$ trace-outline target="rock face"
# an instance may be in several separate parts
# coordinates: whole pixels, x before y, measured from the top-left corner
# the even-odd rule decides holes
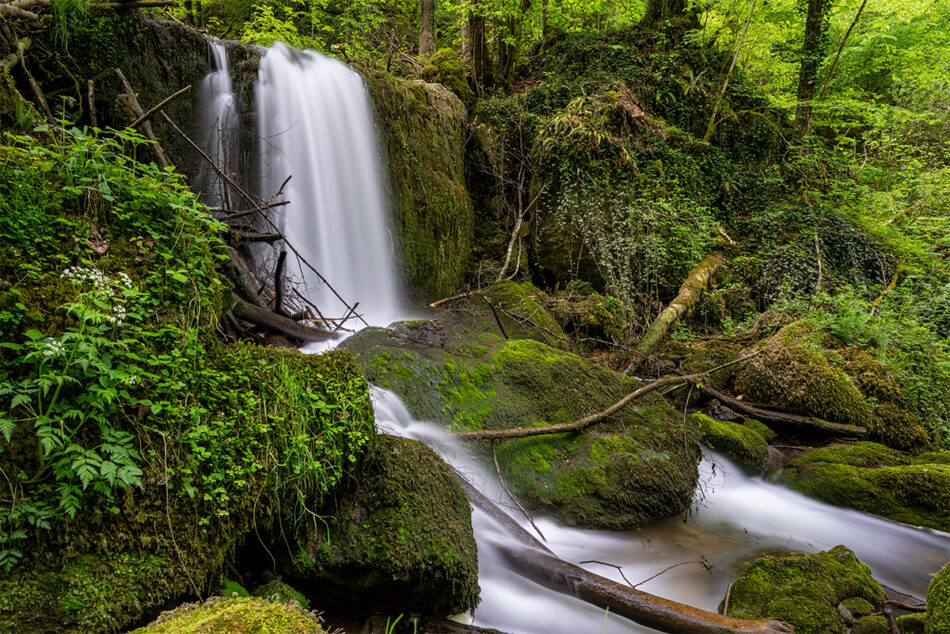
[[[878,612],[885,598],[884,590],[871,575],[870,569],[856,558],[853,552],[842,545],[830,550],[813,554],[793,553],[777,556],[767,555],[759,557],[741,566],[729,594],[728,608],[728,615],[739,618],[778,618],[793,625],[797,634],[815,634],[844,633],[857,616],[870,613],[859,608],[861,604]],[[856,609],[858,613],[853,613],[849,605]]]
[[[230,634],[322,634],[326,631],[312,614],[305,612],[298,607],[257,597],[236,598],[226,599],[216,596],[201,604],[189,604],[163,614],[155,621],[146,627],[134,631],[135,634],[195,634],[213,632],[226,632]]]
[[[833,445],[811,451],[794,460],[781,475],[782,482],[792,488],[834,505],[851,508],[915,526],[925,526],[945,531],[950,529],[950,466],[947,454],[927,453],[909,457],[885,446],[869,442],[861,442],[851,445]]]
[[[396,392],[415,416],[455,429],[496,429],[568,422],[606,408],[641,384],[582,358],[532,340],[506,340],[444,321],[420,321],[396,323],[392,329],[365,328],[342,345],[357,356],[369,381]],[[502,472],[508,486],[530,506],[554,514],[570,525],[619,529],[630,528],[679,513],[689,506],[697,478],[698,448],[696,431],[661,397],[650,394],[582,434],[541,436],[499,443],[496,449]]]
[[[379,436],[373,448],[359,462],[352,481],[338,494],[337,502],[322,513],[326,524],[315,527],[308,521],[306,535],[300,538],[300,551],[290,564],[289,574],[297,578],[295,586],[320,598],[322,605],[336,604],[363,609],[390,610],[450,614],[474,609],[478,601],[477,560],[468,502],[450,470],[432,450],[417,441],[389,436]]]
[[[755,475],[760,474],[767,464],[769,455],[767,442],[757,431],[738,423],[714,420],[702,414],[696,413],[691,416],[690,420],[700,431],[703,443],[712,449],[722,453],[735,462],[748,474]]]
[[[474,209],[466,185],[464,171],[465,148],[468,116],[463,102],[445,86],[426,82],[401,80],[381,72],[369,72],[365,76],[372,93],[388,166],[394,206],[393,219],[404,276],[410,293],[417,300],[430,301],[453,294],[462,284],[472,247],[474,228]]]

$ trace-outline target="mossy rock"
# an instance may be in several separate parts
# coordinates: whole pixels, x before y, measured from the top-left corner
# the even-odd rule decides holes
[[[759,347],[760,353],[744,363],[736,373],[735,384],[737,392],[745,395],[746,400],[768,406],[789,409],[839,423],[868,427],[873,418],[873,413],[864,396],[847,373],[833,366],[820,346],[813,341],[814,332],[802,323],[798,322],[784,327]]]
[[[706,372],[736,359],[742,355],[742,346],[736,342],[725,340],[713,340],[681,342],[671,339],[662,348],[662,357],[677,365],[684,373],[691,374]],[[736,365],[711,373],[707,380],[708,384],[716,389],[723,390],[731,383]],[[679,398],[685,399],[685,390],[680,390],[674,394]]]
[[[380,71],[370,71],[364,75],[373,97],[390,173],[389,181],[394,204],[393,217],[403,275],[411,295],[416,299],[427,302],[454,294],[462,284],[469,262],[474,232],[474,207],[466,186],[464,163],[468,116],[464,104],[445,86],[414,80],[401,80]]]
[[[891,634],[891,630],[886,617],[878,615],[879,616],[867,616],[862,618],[856,619],[854,625],[850,631],[850,634]]]
[[[469,504],[449,468],[430,448],[415,440],[380,435],[373,448],[359,462],[353,479],[331,506],[322,509],[323,523],[306,523],[306,534],[300,538],[300,547],[287,571],[297,588],[321,598],[321,602],[366,610],[451,614],[475,609],[478,599],[477,559]]]
[[[899,631],[903,634],[925,634],[927,630],[927,617],[925,613],[918,613],[914,614],[908,614],[900,616],[896,619]]]
[[[635,381],[578,356],[531,340],[507,340],[445,321],[420,321],[395,324],[392,329],[366,328],[341,344],[356,355],[369,381],[396,392],[414,416],[457,430],[494,429],[564,423],[601,411],[641,385]],[[554,514],[570,525],[624,529],[672,516],[688,508],[697,479],[698,433],[663,398],[651,393],[581,434],[563,434],[522,439],[498,444],[497,453],[506,484],[530,506]]]
[[[918,458],[911,458],[876,443],[862,442],[851,445],[839,444],[811,451],[793,460],[781,474],[781,481],[796,490],[831,504],[861,511],[915,526],[924,526],[945,531],[950,529],[950,464],[924,463]]]
[[[297,607],[256,597],[230,598],[214,597],[201,604],[189,604],[162,614],[157,620],[145,627],[135,630],[133,634],[324,634],[325,630],[315,616],[305,612]]]
[[[769,445],[777,436],[776,432],[760,421],[753,419],[746,419],[741,423],[745,427],[752,430],[761,436]]]
[[[563,347],[568,340],[560,325],[546,309],[548,296],[529,281],[519,282],[504,280],[481,292],[449,303],[446,307],[461,323],[473,329],[500,334],[499,320],[506,336],[515,339],[532,339],[557,347]]]
[[[927,610],[927,634],[938,634],[950,632],[950,563],[947,563],[934,577],[929,586],[926,600]]]
[[[469,103],[474,99],[474,94],[468,82],[460,55],[452,48],[441,48],[432,55],[427,61],[421,72],[422,77],[429,82],[437,82],[447,87],[465,103]]]
[[[725,421],[717,421],[700,413],[691,414],[689,421],[699,429],[703,443],[711,449],[720,452],[735,462],[745,472],[752,475],[756,475],[762,472],[766,465],[769,457],[768,444],[763,437],[754,430],[737,423]]]
[[[764,555],[740,566],[730,590],[729,616],[748,619],[767,618],[781,619],[794,626],[796,634],[826,634],[846,631],[845,623],[837,605],[846,599],[857,597],[868,601],[875,606],[881,606],[886,596],[880,585],[871,575],[870,569],[856,558],[853,552],[844,546],[837,546],[830,550],[813,554],[793,553],[782,555]]]
[[[286,583],[278,579],[272,579],[272,580],[260,586],[253,591],[253,596],[261,597],[269,601],[295,605],[303,609],[309,609],[309,601],[298,591]]]

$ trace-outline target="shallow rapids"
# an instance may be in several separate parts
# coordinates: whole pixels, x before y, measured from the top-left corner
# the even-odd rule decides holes
[[[931,577],[950,557],[950,534],[905,526],[857,512],[827,505],[760,478],[750,478],[724,457],[708,451],[700,466],[700,483],[688,518],[672,518],[632,532],[615,532],[578,529],[564,526],[551,518],[535,517],[535,522],[546,539],[546,545],[563,559],[622,583],[628,581],[643,591],[716,612],[738,565],[758,553],[783,550],[813,552],[844,544],[853,550],[887,589],[923,599]],[[477,510],[472,511],[478,549],[481,602],[474,615],[474,624],[513,633],[654,632],[567,596],[551,592],[507,570],[485,538],[508,540],[517,545],[494,520]],[[484,470],[471,453],[453,441],[436,426],[415,420],[394,393],[373,387],[377,425],[380,432],[409,437],[428,444],[529,531],[534,531],[502,490],[495,475]]]

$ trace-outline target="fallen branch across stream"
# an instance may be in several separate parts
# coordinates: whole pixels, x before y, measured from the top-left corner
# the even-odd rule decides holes
[[[304,324],[249,303],[235,296],[231,312],[236,318],[306,342],[324,341],[332,337],[329,331],[310,325]]]
[[[478,430],[454,432],[453,436],[462,440],[497,440],[521,438],[558,433],[579,432],[615,413],[637,398],[666,386],[699,382],[714,372],[745,361],[761,353],[757,351],[701,373],[682,376],[678,375],[661,378],[641,387],[625,396],[604,410],[568,423],[534,427],[519,427],[508,429]]]
[[[610,580],[559,558],[470,484],[462,475],[454,472],[471,505],[497,521],[519,544],[489,539],[490,544],[501,557],[506,566],[518,574],[553,591],[575,597],[609,612],[664,632],[689,632],[695,634],[789,634],[794,631],[787,623],[773,619],[745,620],[721,615],[649,594]]]

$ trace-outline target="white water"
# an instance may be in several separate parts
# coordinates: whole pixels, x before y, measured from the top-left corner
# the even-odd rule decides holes
[[[408,316],[400,298],[375,133],[365,85],[357,75],[339,62],[279,45],[269,51],[262,62],[257,97],[263,163],[262,193],[275,193],[288,174],[294,174],[283,193],[292,202],[281,211],[284,232],[348,302],[359,302],[369,324],[380,325]],[[552,550],[570,563],[594,560],[620,565],[626,578],[635,584],[679,563],[705,559],[712,567],[708,570],[696,563],[677,566],[638,587],[642,590],[715,612],[738,563],[758,553],[774,550],[818,551],[843,543],[854,550],[886,587],[923,598],[930,576],[950,558],[950,535],[907,527],[817,502],[784,488],[744,475],[726,459],[711,454],[701,465],[701,484],[689,520],[669,519],[638,531],[616,532],[572,529],[549,518],[535,518]],[[475,624],[513,633],[641,632],[649,630],[569,597],[551,592],[508,571],[495,556],[486,538],[510,540],[493,520],[475,509],[473,523],[478,544],[481,602],[474,615]],[[454,444],[438,428],[414,419],[394,394],[373,387],[377,423],[381,431],[424,440],[503,508],[509,505],[493,474],[487,474],[465,448]],[[298,263],[296,274],[308,284],[311,297],[329,317],[340,317],[344,309],[314,274]],[[584,564],[590,571],[623,582],[617,569],[597,564]],[[516,511],[511,516],[526,525]]]
[[[923,599],[931,576],[950,558],[950,534],[903,526],[854,511],[830,506],[758,478],[749,478],[724,457],[711,453],[701,462],[699,488],[688,521],[669,519],[634,532],[612,532],[568,528],[549,518],[534,518],[550,549],[571,563],[595,560],[619,565],[629,581],[636,584],[677,563],[705,559],[711,566],[710,571],[696,563],[678,566],[643,584],[638,589],[715,612],[738,564],[761,552],[784,550],[813,552],[844,544],[870,566],[876,579],[887,587]],[[547,590],[508,571],[494,555],[485,535],[504,539],[503,530],[479,510],[472,511],[478,549],[481,602],[475,613],[475,624],[511,632],[534,632],[552,634],[602,631],[604,612],[574,599]],[[373,387],[377,425],[381,431],[420,440],[431,446],[530,532],[532,527],[511,507],[493,474],[488,474],[475,459],[437,427],[414,419],[393,393]],[[654,631],[608,614],[605,632],[650,632]],[[582,564],[585,568],[622,583],[624,579],[616,569],[598,564]]]
[[[405,314],[396,269],[378,143],[367,89],[360,75],[342,63],[313,52],[303,52],[279,44],[268,50],[262,61],[256,91],[261,162],[261,190],[266,197],[277,191],[288,175],[292,175],[282,197],[291,203],[279,210],[284,235],[325,278],[348,304],[359,302],[358,310],[368,323],[385,325]],[[327,318],[342,318],[347,309],[313,271],[289,255],[287,271],[304,283],[309,297]]]
[[[238,109],[230,74],[227,50],[220,40],[209,38],[212,70],[203,79],[199,92],[198,105],[199,119],[198,123],[199,143],[221,169],[230,176],[237,172]],[[197,188],[201,193],[202,201],[213,207],[234,208],[231,192],[226,184],[209,164],[202,161],[197,180]]]

